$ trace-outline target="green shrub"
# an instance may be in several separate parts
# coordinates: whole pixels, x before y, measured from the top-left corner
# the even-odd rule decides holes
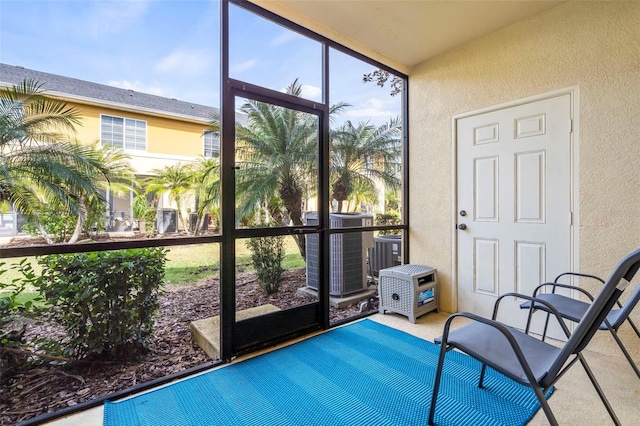
[[[0,383],[21,372],[23,367],[28,364],[29,358],[26,352],[15,352],[10,349],[22,349],[24,345],[23,339],[26,328],[26,323],[18,324],[11,322],[18,315],[30,315],[36,311],[34,302],[40,301],[37,297],[33,298],[25,297],[25,291],[28,285],[34,283],[35,274],[31,265],[26,259],[22,259],[19,263],[11,266],[7,269],[4,268],[5,263],[0,261],[0,277],[12,269],[18,271],[22,277],[14,278],[9,282],[0,281]],[[7,347],[11,350],[1,350]]]
[[[159,307],[158,299],[164,280],[164,267],[166,260],[166,249],[152,248],[54,255],[49,255],[40,260],[44,270],[38,282],[38,288],[49,304],[53,305],[52,316],[66,329],[67,339],[64,343],[64,354],[75,358],[98,357],[109,359],[122,359],[140,354],[147,349],[153,333],[153,316]]]
[[[250,238],[245,245],[252,251],[251,259],[255,269],[259,285],[268,294],[272,294],[277,292],[280,286],[284,270],[281,265],[285,255],[284,236],[274,236],[270,237],[258,237]]]
[[[45,205],[39,208],[37,220],[39,221],[43,229],[47,232],[54,242],[58,243],[63,242],[69,238],[73,233],[77,220],[77,215],[71,215],[53,204]],[[33,221],[23,224],[23,230],[33,236],[37,236],[41,235],[37,222]]]
[[[11,265],[8,270],[4,268],[5,263],[0,261],[0,277],[11,269],[18,271],[22,278],[14,278],[9,282],[0,281],[0,328],[11,321],[16,314],[30,315],[34,309],[34,303],[42,299],[20,297],[26,290],[28,285],[35,283],[35,274],[32,266],[25,257],[17,264]]]
[[[104,200],[94,199],[87,207],[87,216],[84,223],[83,232],[86,237],[90,237],[94,233],[99,233],[106,230],[107,218],[105,213],[108,209],[108,205]]]
[[[55,243],[60,243],[68,240],[74,232],[78,218],[77,214],[69,212],[68,209],[55,202],[41,205],[38,209],[38,216],[31,219],[23,225],[22,230],[33,236],[39,236],[41,233],[37,223],[39,223]],[[105,213],[107,205],[104,200],[94,199],[85,206],[86,210],[82,232],[85,237],[90,237],[92,233],[98,233],[105,230],[106,220]]]
[[[379,214],[381,213],[375,215],[375,221],[376,225],[396,225],[401,223],[401,219],[399,213],[392,211],[388,211],[390,212]],[[400,234],[400,230],[396,229],[392,229],[388,230],[383,230],[379,231],[379,235],[395,235]]]

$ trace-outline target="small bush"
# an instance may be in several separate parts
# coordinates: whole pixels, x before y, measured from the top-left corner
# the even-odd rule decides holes
[[[63,242],[69,238],[73,233],[77,221],[77,217],[66,212],[54,205],[44,205],[39,208],[38,219],[43,229],[47,232],[54,242],[58,243]],[[31,221],[23,225],[22,230],[33,236],[41,236],[37,221]]]
[[[66,329],[67,339],[64,343],[64,354],[75,358],[96,357],[111,359],[121,359],[137,355],[145,351],[153,334],[153,316],[159,307],[158,297],[164,281],[164,267],[166,260],[166,249],[153,248],[53,255],[47,256],[40,260],[44,270],[38,282],[38,288],[49,304],[53,305],[52,316]]]
[[[375,221],[376,225],[396,225],[401,223],[401,219],[399,213],[392,211],[388,211],[390,212],[379,214],[381,213],[375,215]],[[395,235],[400,234],[400,230],[396,229],[389,230],[383,230],[379,231],[379,235]]]
[[[251,256],[252,262],[256,271],[258,282],[261,288],[268,294],[276,293],[279,289],[284,270],[282,264],[285,254],[284,236],[274,236],[270,237],[257,237],[251,238],[247,241],[246,245],[252,252]]]
[[[19,297],[24,294],[29,284],[34,284],[36,277],[32,266],[26,258],[21,260],[18,264],[12,265],[8,269],[4,269],[5,263],[0,261],[0,277],[10,269],[17,270],[22,278],[14,278],[8,283],[0,279],[0,329],[8,323],[18,314],[28,315],[32,313],[34,309],[34,302],[42,301],[40,297],[32,298]]]
[[[23,277],[13,279],[9,282],[0,281],[0,328],[0,383],[20,373],[23,367],[28,364],[29,358],[27,353],[13,350],[23,348],[24,344],[23,340],[26,329],[26,323],[19,324],[11,322],[16,316],[29,316],[36,311],[34,302],[40,302],[38,298],[23,297],[28,284],[34,284],[35,276],[32,266],[25,258],[19,264],[13,265],[9,268],[18,271]],[[0,277],[10,269],[4,269],[5,263],[0,261]],[[5,348],[9,350],[1,350]]]

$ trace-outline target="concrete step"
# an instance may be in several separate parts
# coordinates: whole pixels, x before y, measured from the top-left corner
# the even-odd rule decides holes
[[[191,322],[190,327],[192,341],[203,349],[209,357],[215,360],[220,359],[220,320],[219,316],[215,316]],[[271,304],[263,305],[236,312],[236,321],[262,315],[280,310],[281,309]]]

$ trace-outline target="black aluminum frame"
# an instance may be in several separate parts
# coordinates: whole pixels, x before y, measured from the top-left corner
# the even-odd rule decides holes
[[[299,336],[313,332],[323,328],[322,318],[325,304],[328,314],[328,298],[289,309],[235,322],[235,258],[222,264],[221,275],[224,270],[225,278],[221,278],[223,298],[227,303],[221,303],[221,318],[231,325],[231,334],[221,345],[221,356],[225,361],[235,356]],[[315,115],[318,119],[318,150],[322,149],[325,132],[324,128],[328,126],[328,108],[310,101],[286,94],[228,78],[226,87],[223,88],[223,99],[234,103],[226,104],[223,100],[223,110],[235,111],[235,102],[236,98],[245,98]],[[230,236],[230,243],[234,248],[236,239],[252,237],[265,237],[277,235],[295,235],[317,233],[320,225],[287,227],[239,229],[235,227],[235,212],[230,208],[233,218],[222,223],[222,234]],[[230,174],[227,181],[232,183],[234,187],[228,187],[223,184],[223,205],[235,206],[235,112],[233,116],[223,116],[222,127],[228,139],[223,139],[222,146],[231,159],[224,157],[229,163],[223,163],[223,169]],[[324,170],[321,154],[319,151],[319,170]],[[318,181],[318,185],[326,179],[321,177]],[[223,253],[228,250],[223,245]],[[321,278],[323,272],[319,271]]]
[[[228,9],[230,3],[299,33],[322,44],[322,63],[323,103],[328,112],[320,130],[322,142],[329,134],[328,110],[329,100],[329,49],[340,51],[400,77],[405,81],[402,95],[403,119],[402,156],[403,201],[402,225],[328,229],[328,210],[327,203],[319,203],[318,225],[313,227],[279,228],[240,230],[233,229],[220,235],[196,237],[165,237],[161,239],[147,239],[123,241],[18,247],[0,247],[0,259],[17,257],[137,248],[158,247],[212,243],[218,243],[222,248],[220,256],[221,265],[220,283],[228,282],[232,285],[221,285],[221,311],[220,316],[221,360],[204,364],[109,395],[64,409],[42,415],[19,423],[23,425],[37,424],[102,404],[106,400],[114,400],[212,368],[230,360],[236,355],[232,342],[235,324],[235,300],[234,271],[231,265],[235,265],[235,239],[251,236],[265,236],[302,233],[318,233],[322,267],[319,271],[319,302],[317,306],[318,324],[306,324],[299,330],[288,336],[277,336],[263,341],[261,329],[256,330],[258,334],[250,338],[252,344],[240,345],[239,353],[243,353],[315,330],[329,328],[329,297],[326,279],[329,266],[329,236],[335,234],[392,229],[402,230],[404,234],[402,251],[405,263],[409,263],[409,209],[408,90],[408,76],[299,25],[245,0],[220,0],[221,50],[221,82],[222,106],[232,104],[238,89],[248,90],[254,98],[294,109],[309,108],[316,109],[318,103],[298,98],[291,105],[287,96],[279,92],[231,79],[228,74],[229,53],[228,48]],[[221,126],[221,193],[223,205],[235,205],[234,168],[234,149],[224,149],[222,140],[228,140],[233,148],[234,128]],[[319,174],[318,190],[320,197],[328,198],[329,190],[328,172],[323,167]],[[235,227],[234,221],[235,209],[222,209],[222,223]],[[320,143],[319,163],[329,165],[329,152],[328,143]],[[234,122],[235,110],[222,108],[221,121]],[[299,310],[304,318],[307,314],[303,305]],[[351,321],[347,319],[332,325],[336,326]],[[358,319],[368,314],[353,317]]]
[[[221,357],[226,361],[241,353],[247,352],[317,330],[329,328],[329,292],[326,278],[329,274],[329,237],[333,234],[364,231],[386,228],[380,227],[363,227],[332,229],[328,228],[329,160],[329,53],[331,47],[402,77],[407,82],[407,76],[361,55],[314,32],[270,12],[245,0],[221,0],[221,66],[222,120],[221,124],[222,176],[222,205],[235,206],[234,172],[235,168],[235,113],[234,102],[236,96],[248,97],[255,100],[314,114],[320,110],[318,182],[318,225],[313,226],[261,229],[236,229],[233,209],[223,210],[222,226],[223,242],[222,247],[223,257],[221,275]],[[319,242],[320,262],[317,310],[315,303],[235,323],[235,242],[237,238],[253,236],[285,235],[315,232],[320,235]],[[229,77],[229,4],[237,6],[318,42],[322,45],[322,73],[323,99],[320,103],[289,95]],[[404,112],[402,157],[403,163],[403,224],[393,228],[408,230],[408,172],[406,167],[408,159],[407,92],[405,83],[402,102]],[[408,261],[408,239],[406,231],[403,243],[404,260]],[[290,316],[290,320],[281,320],[286,316]]]

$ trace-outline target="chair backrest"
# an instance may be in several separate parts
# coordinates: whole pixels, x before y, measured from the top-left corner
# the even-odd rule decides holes
[[[545,386],[554,382],[555,378],[571,355],[582,351],[589,342],[619,298],[640,267],[640,248],[621,260],[603,286],[565,344],[548,372],[541,385]]]
[[[607,318],[613,328],[617,330],[621,324],[625,321],[635,307],[640,301],[640,283],[636,285],[636,286],[633,292],[626,302],[621,308],[610,313]]]

